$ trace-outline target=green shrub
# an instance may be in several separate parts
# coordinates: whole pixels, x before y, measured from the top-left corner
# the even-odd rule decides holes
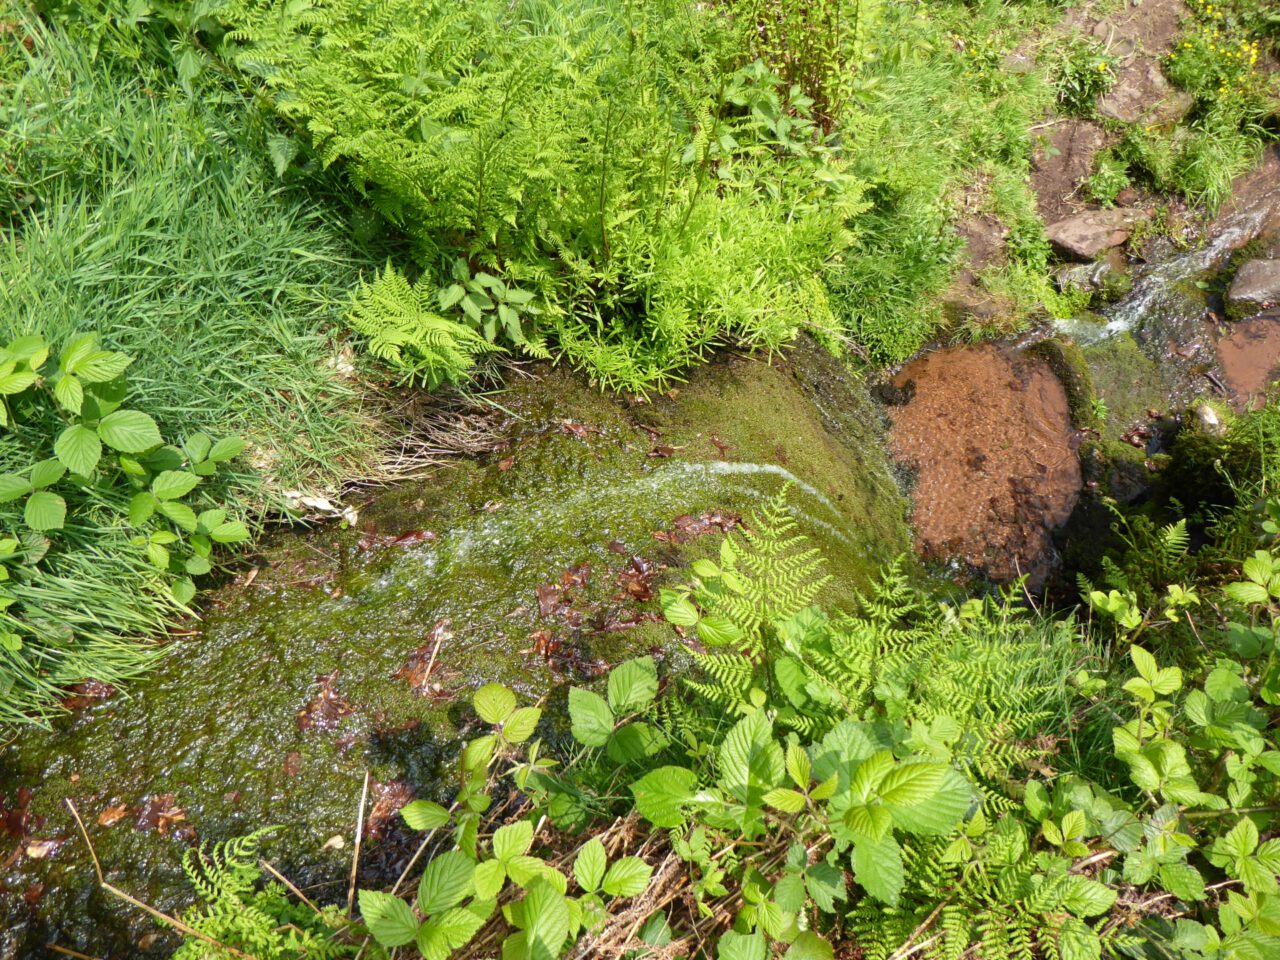
[[[1119,193],[1131,186],[1127,163],[1112,150],[1104,150],[1097,156],[1092,174],[1088,177],[1085,184],[1089,194],[1094,200],[1106,206],[1113,206]]]
[[[129,641],[170,628],[183,615],[196,592],[195,579],[212,571],[216,546],[246,541],[249,530],[220,504],[225,486],[217,476],[244,448],[239,438],[212,439],[199,431],[188,434],[180,447],[164,443],[156,423],[148,414],[122,405],[129,393],[123,374],[133,358],[101,348],[96,334],[84,334],[65,344],[52,368],[49,345],[35,334],[17,338],[0,350],[0,468],[0,586],[0,723],[13,724],[44,717],[62,688],[89,679],[115,683],[137,673],[149,659],[149,650]]]
[[[1116,82],[1115,61],[1098,42],[1074,36],[1069,41],[1057,47],[1051,75],[1058,105],[1063,112],[1075,116],[1088,117],[1095,116],[1097,101],[1107,93]]]

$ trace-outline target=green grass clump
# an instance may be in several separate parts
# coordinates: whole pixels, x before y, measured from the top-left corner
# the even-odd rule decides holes
[[[166,435],[198,430],[243,435],[263,479],[276,488],[328,488],[374,469],[379,436],[361,386],[339,373],[341,313],[349,291],[371,261],[355,253],[336,214],[275,179],[266,157],[267,128],[211,84],[192,98],[175,89],[163,68],[98,57],[63,33],[31,22],[24,26],[35,47],[30,55],[16,40],[5,48],[3,61],[18,80],[0,96],[0,219],[0,335],[4,338],[34,332],[57,344],[84,328],[96,329],[109,347],[137,357],[130,373],[138,404],[156,418]],[[247,498],[262,501],[266,490],[257,479],[243,489]]]
[[[0,74],[13,81],[0,92],[0,343],[34,335],[56,351],[82,332],[94,332],[112,357],[129,357],[127,405],[152,426],[134,455],[113,447],[95,459],[99,415],[80,403],[64,361],[42,370],[32,387],[7,376],[8,420],[0,430],[0,537],[5,575],[0,591],[0,725],[47,717],[60,690],[86,679],[116,684],[137,675],[151,661],[153,648],[138,641],[163,633],[189,615],[195,579],[210,573],[208,530],[222,505],[251,516],[276,501],[284,488],[325,489],[374,470],[381,436],[358,381],[339,375],[340,345],[334,335],[348,291],[369,261],[351,253],[341,223],[274,177],[266,158],[267,129],[210,83],[193,97],[175,88],[164,69],[100,55],[56,28],[25,19],[1,41]],[[201,435],[240,435],[250,443],[243,467],[198,496],[199,514],[168,500],[148,512],[139,500],[158,471],[195,469],[209,443]],[[61,442],[64,430],[86,423],[79,447]],[[110,373],[115,369],[82,376],[85,392]],[[57,391],[59,410],[29,399]],[[47,481],[58,464],[72,472]],[[184,546],[190,534],[199,556]],[[37,492],[27,496],[28,473]]]

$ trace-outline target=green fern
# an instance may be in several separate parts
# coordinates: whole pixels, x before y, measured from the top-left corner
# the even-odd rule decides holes
[[[389,264],[372,284],[363,283],[354,298],[347,318],[351,328],[368,339],[368,350],[375,356],[392,363],[429,388],[457,382],[466,376],[479,357],[495,348],[472,328],[443,317],[433,310],[432,295],[426,292],[426,284],[412,285]]]

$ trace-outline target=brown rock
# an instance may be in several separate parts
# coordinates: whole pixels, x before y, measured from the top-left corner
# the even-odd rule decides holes
[[[1093,260],[1107,250],[1125,242],[1130,234],[1129,225],[1132,214],[1121,209],[1089,211],[1058,221],[1046,227],[1046,233],[1055,250],[1066,259],[1085,261]]]
[[[1226,295],[1227,316],[1233,320],[1245,317],[1280,303],[1280,259],[1248,261],[1239,268]]]

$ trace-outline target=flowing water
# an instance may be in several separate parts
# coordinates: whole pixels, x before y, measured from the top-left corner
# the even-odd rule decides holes
[[[882,453],[877,413],[865,393],[835,365],[816,354],[789,370],[735,361],[708,369],[671,399],[630,410],[557,373],[502,398],[512,412],[508,447],[486,462],[464,461],[438,469],[422,482],[382,495],[362,511],[360,529],[281,534],[268,544],[256,566],[216,593],[197,634],[175,640],[155,672],[129,690],[82,710],[47,733],[27,731],[0,756],[0,800],[13,812],[31,789],[23,838],[9,836],[0,847],[0,958],[43,956],[44,944],[57,943],[99,956],[161,955],[172,945],[145,916],[94,889],[89,861],[61,801],[70,796],[83,814],[111,881],[147,902],[171,910],[188,901],[178,865],[184,846],[200,838],[221,839],[271,823],[287,824],[269,854],[318,897],[343,896],[364,772],[371,772],[374,839],[361,857],[366,883],[397,872],[408,844],[393,814],[411,795],[438,795],[466,720],[469,691],[491,679],[509,684],[530,700],[548,696],[555,715],[568,682],[587,682],[633,651],[665,651],[674,635],[654,619],[651,597],[687,558],[716,546],[714,536],[788,483],[803,527],[855,583],[907,547],[904,503]],[[858,428],[822,416],[824,402]],[[0,815],[0,837],[23,817]]]

